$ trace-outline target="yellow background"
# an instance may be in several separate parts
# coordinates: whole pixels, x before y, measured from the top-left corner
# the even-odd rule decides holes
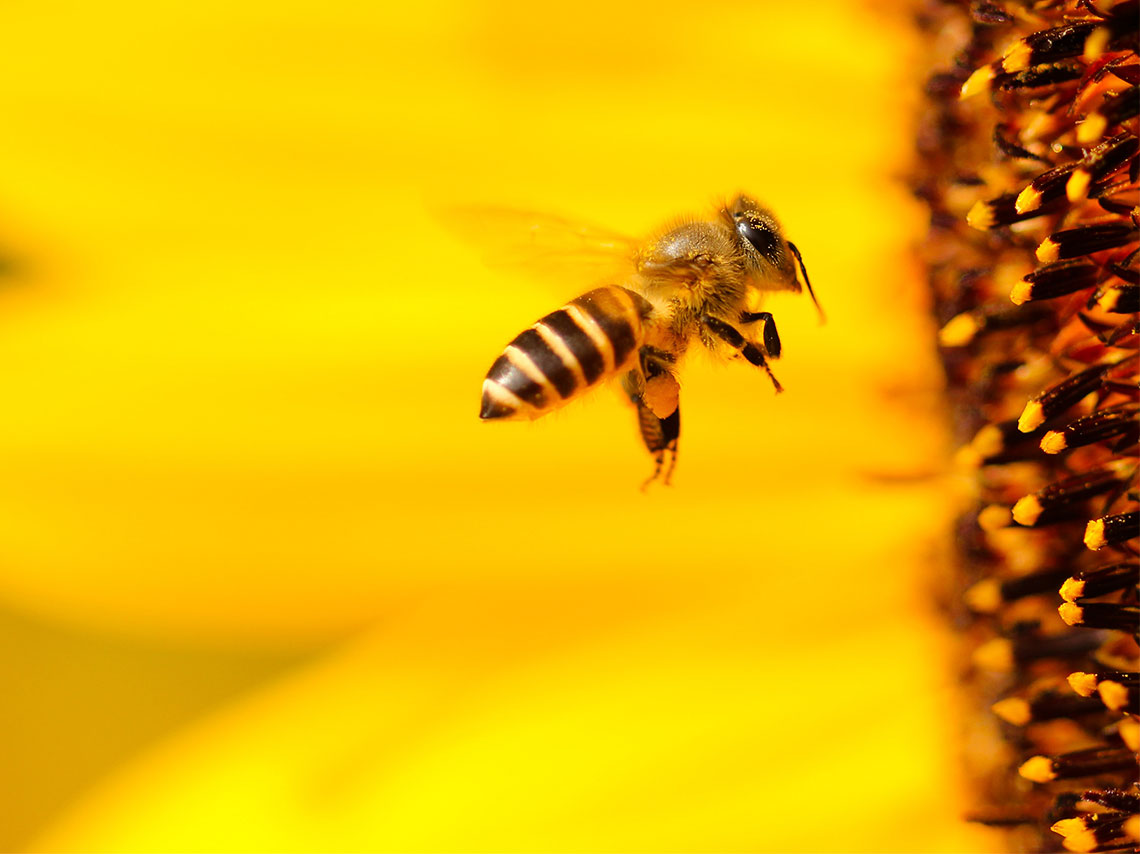
[[[923,219],[897,180],[908,168],[915,50],[906,12],[843,2],[576,3],[346,2],[46,3],[5,3],[0,85],[0,401],[0,850],[966,851],[988,844],[980,830],[961,824],[951,654],[930,600],[948,511],[936,474],[945,451],[921,277],[906,255]],[[636,235],[742,188],[770,203],[801,250],[830,323],[821,327],[807,298],[773,297],[786,352],[775,372],[788,390],[777,398],[761,371],[692,358],[686,368],[681,459],[673,488],[636,489],[650,469],[627,408],[608,390],[535,424],[482,425],[476,418],[481,377],[508,339],[575,290],[485,266],[450,205],[504,205],[591,220]]]

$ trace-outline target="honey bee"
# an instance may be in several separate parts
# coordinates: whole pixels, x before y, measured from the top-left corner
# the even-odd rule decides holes
[[[777,393],[783,390],[768,364],[781,356],[782,344],[771,312],[747,310],[757,292],[782,290],[800,293],[804,286],[819,310],[800,252],[783,234],[775,215],[751,198],[742,194],[718,210],[714,219],[686,221],[665,229],[642,245],[631,247],[633,269],[624,280],[595,288],[550,313],[514,338],[492,365],[483,383],[480,418],[486,420],[538,418],[614,377],[620,377],[623,390],[636,409],[641,437],[656,465],[645,486],[664,474],[668,484],[676,463],[680,430],[678,367],[691,342],[695,339],[712,352],[742,358],[765,371]],[[751,332],[761,323],[759,340]]]

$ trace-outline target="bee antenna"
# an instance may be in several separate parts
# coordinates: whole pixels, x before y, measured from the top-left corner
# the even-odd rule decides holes
[[[786,242],[795,257],[803,276],[804,282],[811,298],[819,314],[821,324],[826,322],[826,316],[815,295],[811,285],[806,268],[804,264],[799,249],[790,241]]]

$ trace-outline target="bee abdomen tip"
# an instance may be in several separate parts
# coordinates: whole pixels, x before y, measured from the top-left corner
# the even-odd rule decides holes
[[[479,416],[480,420],[492,420],[507,417],[513,414],[516,410],[508,406],[485,395],[482,400]]]
[[[518,414],[520,409],[520,402],[516,400],[513,394],[491,379],[484,380],[479,417],[483,421],[509,418]]]

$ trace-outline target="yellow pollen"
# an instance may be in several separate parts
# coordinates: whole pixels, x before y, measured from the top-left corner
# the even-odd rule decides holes
[[[1031,494],[1023,497],[1017,501],[1013,508],[1012,515],[1014,520],[1022,525],[1030,527],[1036,524],[1044,509],[1036,495]]]
[[[1086,170],[1082,168],[1074,171],[1070,177],[1066,185],[1066,196],[1070,202],[1078,202],[1083,200],[1087,195],[1089,186],[1091,183],[1091,174]]]
[[[971,445],[967,445],[960,448],[955,453],[953,462],[956,468],[960,470],[970,470],[980,468],[984,463],[982,456]]]
[[[1073,602],[1082,596],[1085,588],[1085,581],[1072,578],[1068,578],[1062,585],[1060,589],[1060,594],[1065,601]]]
[[[1029,401],[1026,405],[1018,421],[1018,428],[1020,432],[1028,433],[1033,431],[1045,421],[1044,411],[1042,405],[1036,401]]]
[[[1067,837],[1083,831],[1086,829],[1082,818],[1071,818],[1059,820],[1051,826],[1050,830],[1062,836]]]
[[[1053,768],[1052,760],[1045,756],[1034,756],[1021,765],[1018,770],[1019,775],[1034,782],[1043,783],[1048,782],[1056,778],[1056,774]]]
[[[1045,434],[1040,443],[1041,450],[1048,454],[1059,454],[1067,448],[1067,440],[1063,432],[1059,431],[1050,431]]]
[[[990,709],[999,717],[1011,724],[1018,726],[1023,726],[1031,720],[1031,711],[1029,703],[1021,698],[1011,697],[995,702]]]
[[[1030,113],[1023,132],[1021,136],[1023,141],[1027,142],[1039,140],[1047,137],[1055,131],[1058,121],[1056,117],[1047,111],[1036,111]]]
[[[1084,544],[1091,550],[1096,551],[1104,548],[1107,543],[1105,536],[1105,524],[1103,519],[1096,519],[1088,522],[1084,536]]]
[[[1110,288],[1104,292],[1097,301],[1096,305],[1103,310],[1111,312],[1117,307],[1121,294],[1120,289],[1114,288]]]
[[[981,428],[972,440],[970,445],[982,458],[998,455],[1004,448],[1004,442],[1001,430],[996,425],[988,424]]]
[[[969,344],[973,339],[979,330],[979,324],[969,312],[955,316],[939,331],[939,343],[946,347],[960,347]]]
[[[991,82],[995,75],[995,71],[991,65],[986,65],[974,71],[961,87],[959,98],[965,99],[989,90]]]
[[[1133,717],[1125,717],[1118,722],[1118,733],[1129,749],[1135,752],[1140,748],[1140,722]]]
[[[1036,253],[1037,260],[1043,263],[1049,263],[1058,260],[1060,253],[1060,246],[1050,238],[1046,238],[1037,248]]]
[[[1061,617],[1067,625],[1072,626],[1079,625],[1083,619],[1083,609],[1079,606],[1071,602],[1064,602],[1059,606],[1058,611]]]
[[[978,230],[988,230],[994,226],[994,215],[991,207],[984,201],[977,201],[967,214],[966,220],[968,225]]]
[[[1013,669],[1014,659],[1012,643],[1008,639],[1002,638],[996,638],[979,647],[973,652],[972,659],[975,665],[987,671],[1007,673]]]
[[[1098,847],[1098,844],[1095,833],[1091,830],[1086,829],[1067,838],[1063,841],[1063,846],[1066,850],[1083,854],[1086,852],[1091,852]]]
[[[1122,828],[1127,835],[1134,840],[1140,841],[1140,815],[1135,815],[1125,821]],[[1136,746],[1129,745],[1130,749],[1137,750]]]
[[[976,613],[989,614],[997,612],[1001,606],[1002,602],[1000,583],[993,578],[986,578],[973,585],[965,591],[963,598],[967,606]]]
[[[1019,194],[1015,202],[1015,210],[1020,214],[1030,212],[1036,210],[1041,206],[1042,200],[1042,193],[1030,185],[1023,189]]]
[[[1011,301],[1017,305],[1021,305],[1032,299],[1033,284],[1029,281],[1023,279],[1016,283],[1011,290],[1010,297]]]
[[[1102,138],[1108,123],[1106,117],[1098,113],[1093,113],[1078,125],[1076,132],[1077,140],[1080,144],[1087,146],[1094,144]]]
[[[1128,699],[1128,690],[1123,684],[1110,680],[1106,680],[1098,685],[1097,690],[1102,700],[1107,707],[1114,711],[1120,711],[1127,705]]]
[[[1102,26],[1094,29],[1087,38],[1085,42],[1082,58],[1085,62],[1091,62],[1099,58],[1103,53],[1108,43],[1111,34],[1108,28]]]
[[[1011,517],[1009,509],[1001,505],[994,504],[986,507],[978,513],[978,523],[980,528],[984,531],[991,532],[1007,527],[1011,521]]]
[[[1019,40],[1005,54],[1002,61],[1002,69],[1008,73],[1014,73],[1025,69],[1029,67],[1032,53],[1030,46],[1023,40]]]
[[[1077,671],[1068,675],[1067,680],[1071,688],[1079,695],[1085,697],[1091,697],[1096,691],[1097,678],[1096,674]]]

